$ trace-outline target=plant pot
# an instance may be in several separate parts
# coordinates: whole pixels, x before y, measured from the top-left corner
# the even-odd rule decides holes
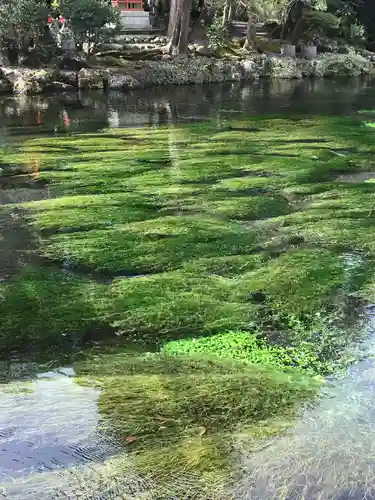
[[[282,51],[282,55],[285,57],[296,57],[296,47],[295,45],[287,44],[283,46]]]
[[[313,45],[307,45],[309,46],[304,46],[303,53],[303,57],[310,60],[315,59],[317,56],[317,46]]]

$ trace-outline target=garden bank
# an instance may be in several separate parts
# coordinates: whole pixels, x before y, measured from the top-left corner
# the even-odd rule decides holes
[[[197,84],[247,81],[261,78],[282,79],[291,79],[333,77],[339,76],[354,77],[372,74],[374,66],[370,58],[354,53],[352,54],[324,54],[313,60],[282,57],[274,55],[258,55],[241,60],[219,59],[202,57],[174,58],[156,61],[123,61],[121,67],[104,65],[99,59],[89,67],[88,63],[83,63],[74,69],[58,69],[57,67],[41,69],[16,68],[0,67],[0,93],[37,94],[54,91],[69,91],[81,89],[117,90],[124,91],[155,86]]]

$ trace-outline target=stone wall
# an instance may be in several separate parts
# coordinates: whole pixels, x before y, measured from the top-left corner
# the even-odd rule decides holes
[[[151,28],[150,21],[149,13],[144,11],[140,11],[136,10],[137,11],[122,11],[120,14],[120,23],[122,28],[127,31],[148,30]]]
[[[372,62],[359,55],[327,54],[311,61],[303,59],[263,56],[258,56],[241,61],[221,60],[202,57],[196,57],[156,61],[127,62],[122,68],[84,68],[74,71],[50,69],[35,70],[3,68],[0,73],[0,90],[8,91],[12,89],[14,93],[23,94],[36,94],[55,90],[63,91],[81,89],[126,90],[144,88],[157,85],[178,85],[227,82],[256,79],[261,77],[283,79],[299,79],[305,77],[311,78],[316,77],[352,76],[356,77],[372,73],[374,66]]]

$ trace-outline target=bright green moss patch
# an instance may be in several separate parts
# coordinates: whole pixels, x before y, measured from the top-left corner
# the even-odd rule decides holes
[[[203,258],[186,262],[181,268],[184,272],[193,275],[217,275],[225,277],[232,277],[240,275],[253,270],[260,266],[262,266],[269,258],[265,252],[260,252],[250,255],[238,255],[219,257]]]
[[[22,206],[31,211],[30,218],[35,221],[36,227],[40,230],[58,231],[84,229],[90,229],[100,227],[111,227],[117,224],[124,224],[130,222],[160,217],[158,202],[150,197],[144,197],[127,193],[115,193],[111,194],[63,197],[27,203]]]
[[[254,307],[247,298],[243,300],[236,298],[232,286],[232,280],[226,280],[219,276],[193,276],[179,272],[175,272],[151,276],[117,280],[113,284],[104,298],[106,310],[111,310],[110,319],[112,323],[125,338],[146,336],[154,339],[159,342],[169,338],[174,338],[194,332],[199,333],[213,333],[223,329],[228,330],[233,325],[239,329],[247,327],[254,317]]]
[[[255,220],[259,219],[268,218],[288,213],[290,209],[288,202],[283,197],[275,195],[270,195],[262,194],[258,196],[251,196],[249,195],[241,197],[225,197],[223,192],[223,198],[219,201],[205,203],[202,208],[214,215],[237,219]]]
[[[337,254],[326,250],[308,249],[293,249],[270,261],[265,265],[242,276],[238,289],[238,296],[241,297],[253,291],[260,290],[264,292],[270,301],[275,302],[291,312],[312,312],[321,310],[334,301],[336,293],[345,280],[344,263],[338,259]]]
[[[313,194],[300,212],[279,217],[280,232],[289,234],[297,232],[312,244],[331,248],[336,251],[363,251],[372,255],[375,251],[373,241],[374,223],[373,216],[375,196],[375,188],[373,184],[368,182],[349,184],[338,183],[325,192]]]
[[[297,367],[303,370],[315,371],[321,373],[332,370],[330,365],[325,365],[324,361],[320,360],[312,344],[304,343],[297,348],[289,347],[270,346],[262,339],[255,335],[248,332],[240,332],[236,331],[200,338],[185,339],[166,343],[163,348],[163,352],[168,355],[202,356],[210,356],[214,358],[233,359],[241,360],[250,363],[258,363],[264,365],[276,367],[280,369],[289,366]]]

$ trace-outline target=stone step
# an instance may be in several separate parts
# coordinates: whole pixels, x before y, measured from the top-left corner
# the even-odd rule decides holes
[[[166,44],[170,38],[164,36],[157,33],[153,34],[132,34],[128,33],[125,35],[118,35],[115,39],[115,43],[111,45],[124,46],[130,44]]]

